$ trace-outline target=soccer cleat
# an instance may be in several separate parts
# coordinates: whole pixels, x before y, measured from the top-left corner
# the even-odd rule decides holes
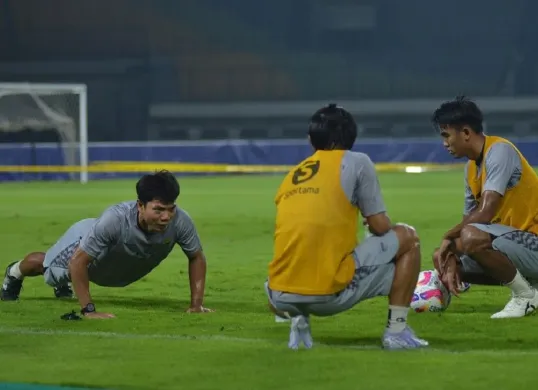
[[[18,279],[14,277],[9,274],[11,268],[15,263],[10,264],[6,269],[5,276],[0,294],[0,299],[3,301],[13,301],[18,300],[22,287],[23,281],[22,279]]]
[[[70,283],[66,284],[68,285],[59,286],[54,288],[54,295],[58,298],[72,298],[73,296],[73,291],[72,291]]]
[[[382,338],[382,344],[383,348],[388,350],[409,349],[413,349],[426,347],[430,344],[425,340],[418,338],[408,325],[402,332],[394,333],[390,333],[386,330]]]
[[[297,350],[301,343],[308,349],[313,347],[313,341],[310,330],[310,326],[308,317],[300,315],[291,318],[291,326],[289,339],[288,346],[291,349]]]
[[[285,323],[290,322],[290,319],[288,318],[281,317],[277,315],[275,315],[275,322],[278,323]]]
[[[523,317],[532,313],[538,308],[538,291],[535,289],[533,289],[535,295],[531,298],[526,298],[512,295],[512,297],[506,305],[503,310],[492,315],[491,318],[493,319],[514,318],[518,318]]]
[[[459,292],[461,293],[465,292],[469,290],[471,286],[471,284],[466,282],[461,282],[459,288]]]

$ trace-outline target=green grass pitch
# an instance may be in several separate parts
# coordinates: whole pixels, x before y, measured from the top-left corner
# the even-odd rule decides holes
[[[215,313],[199,315],[185,314],[189,298],[187,262],[179,248],[146,278],[126,288],[118,289],[91,287],[98,310],[116,313],[115,320],[64,322],[59,316],[78,307],[76,301],[57,301],[41,277],[26,279],[20,302],[0,302],[0,382],[78,385],[115,389],[207,389],[234,390],[358,388],[362,390],[435,388],[440,389],[519,389],[531,386],[538,357],[538,322],[534,317],[512,320],[490,320],[490,315],[503,307],[509,297],[508,289],[474,286],[459,298],[454,298],[446,313],[410,313],[409,322],[419,335],[430,341],[431,350],[389,353],[378,348],[386,319],[386,297],[361,303],[349,312],[333,318],[313,318],[312,325],[314,338],[318,345],[313,350],[287,350],[288,325],[275,322],[268,310],[262,286],[271,257],[274,220],[273,196],[282,176],[263,176],[180,178],[182,188],[179,203],[195,219],[208,259],[206,306],[216,309]],[[92,182],[84,186],[76,183],[7,183],[0,185],[1,270],[30,251],[44,251],[76,220],[99,215],[109,204],[134,198],[134,180]],[[390,217],[395,222],[405,222],[416,227],[422,241],[422,269],[432,269],[431,254],[445,230],[461,219],[463,200],[462,173],[447,172],[418,174],[382,173],[380,178]]]

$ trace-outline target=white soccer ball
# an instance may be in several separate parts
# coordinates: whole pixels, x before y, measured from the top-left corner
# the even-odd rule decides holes
[[[413,310],[418,313],[427,311],[434,312],[440,312],[447,309],[451,301],[451,294],[441,281],[436,270],[429,270],[420,272],[417,284],[410,305]]]

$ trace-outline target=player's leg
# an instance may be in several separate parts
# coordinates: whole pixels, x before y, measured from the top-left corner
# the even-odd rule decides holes
[[[47,272],[52,266],[53,270],[63,269],[67,270],[67,265],[82,236],[91,228],[95,219],[92,218],[79,221],[70,227],[64,234],[46,253],[38,252],[31,253],[21,261],[11,264],[7,268],[0,296],[2,300],[17,300],[19,297],[24,278],[33,276],[44,275],[46,283],[53,287],[55,296],[59,298],[69,297],[73,296],[69,280],[63,277],[50,279],[50,274],[58,274],[58,272]]]
[[[510,288],[513,296],[503,310],[494,314],[491,318],[511,318],[522,317],[535,311],[538,306],[538,291],[530,284],[528,280],[538,280],[538,236],[531,233],[518,230],[508,226],[499,225],[469,224],[462,229],[461,236],[464,253],[477,263],[495,281]]]
[[[18,300],[22,286],[23,280],[25,276],[37,276],[43,274],[43,263],[45,256],[45,252],[32,252],[25,256],[23,260],[12,263],[7,266],[0,295],[1,300],[6,301]]]
[[[310,303],[307,309],[314,315],[332,315],[349,309],[361,301],[379,296],[389,296],[389,309],[387,326],[382,339],[384,347],[393,349],[408,348],[415,348],[427,346],[427,342],[418,338],[407,324],[407,315],[419,274],[421,257],[418,236],[413,228],[404,224],[398,224],[390,232],[383,236],[372,236],[367,238],[355,249],[356,269],[355,276],[347,288],[326,302]]]
[[[469,290],[471,284],[482,285],[499,285],[500,282],[488,276],[480,266],[480,265],[475,262],[467,256],[463,255],[459,257],[458,266],[458,271],[460,276],[461,284],[459,287],[459,292],[464,292]],[[436,271],[441,274],[439,250],[437,247],[432,256],[432,260]]]
[[[292,349],[298,349],[302,343],[307,349],[313,347],[313,341],[310,328],[310,319],[309,302],[315,301],[320,299],[326,301],[330,300],[332,296],[323,296],[319,297],[311,296],[304,296],[277,291],[274,291],[269,288],[268,281],[264,286],[269,302],[269,309],[279,318],[290,320],[290,331],[288,347]]]
[[[394,232],[398,243],[398,250],[394,259],[394,273],[388,296],[389,298],[388,323],[382,339],[384,348],[389,349],[403,349],[424,347],[428,345],[426,341],[418,338],[407,324],[407,317],[411,300],[415,289],[420,271],[421,254],[419,238],[415,231],[412,227],[405,225],[399,225],[394,228]],[[394,237],[390,240],[394,241]]]
[[[290,348],[296,347],[293,342],[306,337],[307,343],[312,344],[309,319],[309,315],[330,316],[348,310],[361,301],[378,296],[389,296],[389,320],[382,344],[389,348],[414,348],[426,346],[427,342],[416,337],[405,321],[420,269],[420,251],[415,230],[408,225],[400,224],[385,235],[368,237],[355,249],[356,272],[348,287],[338,294],[325,296],[303,296],[269,290],[267,282],[265,286],[272,311],[281,316],[291,317]]]
[[[275,316],[275,322],[287,322],[291,319],[285,313],[276,309],[273,305],[269,299],[268,304],[269,309]]]
[[[44,275],[46,283],[53,287],[54,294],[58,298],[71,298],[73,294],[69,281],[62,278],[65,283],[56,283],[52,284],[48,283],[49,278],[47,268],[44,264],[47,257],[55,257],[54,247],[46,253],[42,252],[33,252],[27,255],[23,260],[10,264],[6,269],[5,275],[0,295],[0,299],[4,301],[13,301],[19,298],[24,279],[28,277],[32,277]]]

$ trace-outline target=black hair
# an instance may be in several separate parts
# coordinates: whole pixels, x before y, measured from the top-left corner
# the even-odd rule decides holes
[[[327,150],[340,149],[349,150],[352,148],[357,136],[357,126],[353,117],[349,112],[333,103],[316,111],[311,118],[308,132],[312,146],[317,150]]]
[[[476,104],[476,103],[464,96],[459,96],[454,100],[445,102],[436,109],[432,116],[431,120],[436,130],[440,132],[444,127],[452,127],[460,131],[465,125],[478,134],[483,133],[483,114]]]
[[[151,201],[159,201],[168,204],[174,203],[179,195],[180,191],[180,187],[178,181],[172,173],[166,170],[161,170],[151,174],[146,174],[139,179],[136,185],[136,189],[138,200],[144,204],[144,205]]]

